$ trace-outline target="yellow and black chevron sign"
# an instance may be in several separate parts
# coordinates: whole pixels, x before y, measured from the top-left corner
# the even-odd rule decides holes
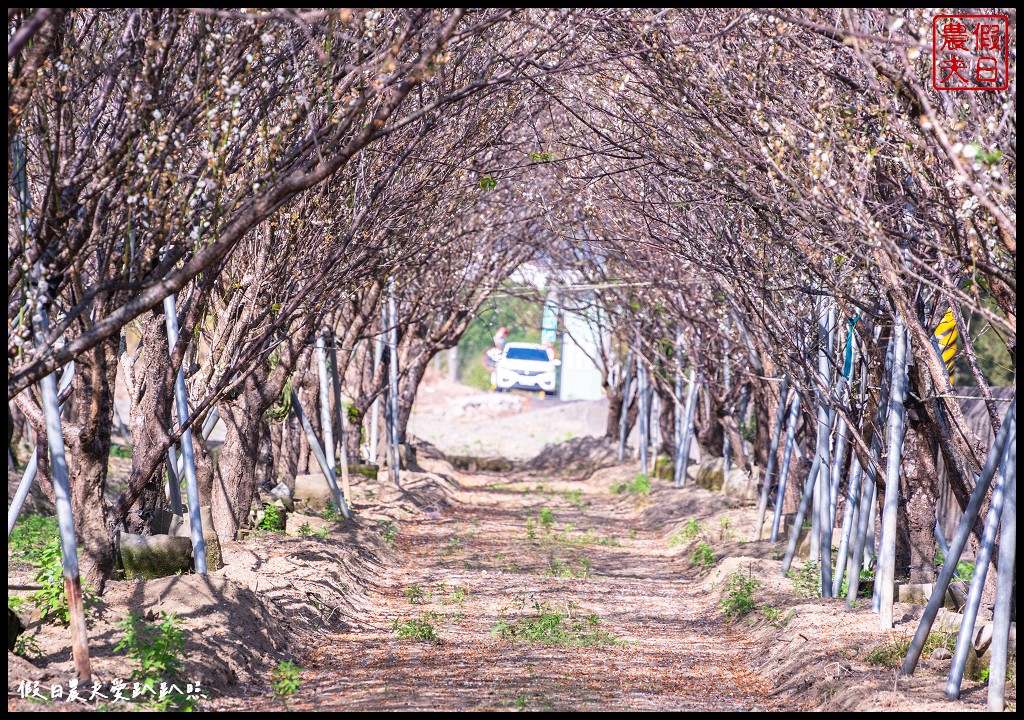
[[[938,349],[947,370],[950,374],[950,381],[953,382],[952,373],[955,355],[958,349],[957,341],[959,333],[952,310],[948,309],[939,322],[933,333]]]

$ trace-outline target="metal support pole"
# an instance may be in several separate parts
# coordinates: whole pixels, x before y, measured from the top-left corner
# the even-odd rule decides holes
[[[680,453],[681,461],[676,469],[675,486],[680,487],[685,483],[693,437],[693,425],[696,406],[696,398],[698,387],[696,368],[691,366],[684,419],[684,423]]]
[[[795,443],[795,432],[798,421],[801,400],[799,388],[795,387],[787,421],[786,440],[780,472],[770,539],[773,544],[777,541],[788,478],[792,453]]]
[[[346,519],[351,519],[351,514],[348,506],[338,486],[333,468],[329,465],[313,428],[303,408],[296,392],[292,388],[291,393],[292,403],[303,427],[309,444],[320,467],[325,476],[334,499],[335,503]]]
[[[949,544],[949,548],[914,637],[910,644],[906,658],[900,670],[901,674],[908,675],[914,672],[935,618],[944,601],[945,594],[955,572],[962,553],[1000,461],[1003,457],[1007,443],[1015,444],[1015,410],[1016,400],[1015,394],[986,459],[986,463],[979,478],[953,538]]]
[[[327,351],[324,333],[322,332],[317,334],[315,343],[318,374],[318,393],[323,441],[323,450],[328,466],[337,473],[334,450],[333,421],[330,404],[330,389],[327,365]]]
[[[1016,528],[1016,451],[1014,442],[1008,447],[1004,465],[1006,480],[1004,506],[1001,519],[1000,548],[993,623],[993,636],[990,648],[988,707],[990,711],[1001,712],[1004,708],[1004,701],[1010,616],[1010,605],[1014,587]]]
[[[976,557],[974,571],[970,584],[967,601],[963,609],[963,619],[960,626],[945,693],[951,699],[955,700],[959,698],[961,685],[966,666],[967,654],[972,648],[974,630],[981,601],[981,597],[993,551],[1006,491],[1009,464],[1013,463],[1015,478],[1015,426],[1004,449],[998,477],[992,494],[981,541]],[[1002,570],[1012,577],[1014,570],[1012,566]]]
[[[201,520],[199,496],[195,466],[194,451],[190,429],[185,429],[180,437],[181,448],[184,459],[184,469],[191,538],[193,546],[193,555],[196,574],[207,575],[206,552]],[[183,370],[180,366],[175,379],[174,392],[179,427],[184,427],[189,419],[188,401]],[[173,293],[164,299],[163,305],[168,341],[169,353],[173,353],[173,349],[178,339],[178,326],[175,297]]]
[[[751,538],[752,542],[760,539],[769,498],[773,475],[777,462],[778,447],[788,399],[788,379],[783,378],[780,387],[780,397],[770,442],[770,447],[763,482],[754,534]]]
[[[79,682],[86,683],[92,678],[85,619],[70,489],[61,421],[61,412],[55,375],[51,372],[40,381],[50,457],[50,469],[55,497],[65,590],[68,603],[74,665]],[[25,148],[20,136],[16,133],[12,140],[13,178],[18,189],[20,224],[25,238],[29,233],[30,221],[28,216],[30,200],[27,178]],[[37,349],[44,350],[44,339],[49,333],[46,307],[41,301],[36,309],[37,315],[32,321]],[[40,273],[38,263],[30,276],[37,282]],[[46,292],[41,290],[39,300],[45,300]]]
[[[649,429],[647,425],[648,419],[648,405],[649,397],[647,389],[647,374],[642,359],[638,354],[637,359],[637,384],[638,400],[640,404],[639,411],[639,438],[638,443],[642,474],[646,476],[648,472],[648,437]]]
[[[399,446],[403,438],[400,437],[398,396],[399,392],[398,373],[398,319],[394,289],[394,277],[389,277],[389,284],[388,306],[389,312],[388,342],[389,346],[389,383],[390,387],[389,396],[391,416],[391,456],[388,463],[392,481],[396,486],[400,486],[400,467]]]
[[[850,473],[840,540],[837,556],[837,567],[833,578],[832,597],[839,597],[845,570],[849,564],[850,576],[848,584],[859,582],[859,573],[854,568],[854,563],[847,561],[850,554],[850,539],[855,513],[860,497],[860,487],[862,472],[862,468],[855,455],[852,460],[853,468]],[[855,571],[858,577],[854,577]]]
[[[726,397],[731,389],[731,369],[729,357],[730,345],[727,337],[723,337],[723,378]],[[723,483],[725,483],[729,474],[731,462],[731,443],[728,433],[723,432]]]
[[[617,454],[617,459],[620,463],[625,460],[625,452],[628,432],[628,414],[630,402],[630,395],[632,379],[633,357],[632,349],[627,351],[627,357],[624,364],[623,397],[620,413],[619,442]]]
[[[347,426],[347,414],[342,402],[341,387],[336,340],[329,345],[329,355],[332,379],[332,383],[338,417],[339,437],[338,443],[342,482],[341,487],[345,500],[351,504],[351,493],[346,436]]]
[[[38,449],[33,447],[30,459],[15,494],[8,512],[8,539],[16,524],[18,518],[33,484],[38,468]],[[72,360],[63,370],[57,391],[58,397],[71,383],[74,373],[74,363]],[[64,406],[60,405],[59,412],[63,412]]]
[[[369,431],[369,457],[374,464],[380,466],[379,447],[380,401],[380,394],[373,399]],[[374,337],[374,351],[371,377],[375,378],[377,369],[382,361],[383,349],[383,334],[386,329],[386,313],[382,303],[382,333]]]
[[[907,387],[906,380],[907,332],[901,316],[897,313],[894,329],[895,345],[890,392],[891,401],[887,427],[887,455],[886,481],[878,564],[875,577],[875,583],[879,596],[880,627],[887,630],[893,628],[893,604],[895,573],[895,549],[897,525],[897,509],[904,426],[904,405]]]
[[[832,585],[831,542],[833,525],[830,511],[831,467],[831,451],[830,440],[831,420],[827,390],[830,384],[830,350],[834,341],[834,330],[832,320],[834,313],[829,300],[821,300],[819,304],[818,329],[819,344],[817,356],[819,381],[817,422],[818,427],[816,451],[820,465],[816,496],[816,515],[817,533],[811,533],[818,538],[817,556],[812,536],[811,559],[820,561],[821,597],[832,598]]]

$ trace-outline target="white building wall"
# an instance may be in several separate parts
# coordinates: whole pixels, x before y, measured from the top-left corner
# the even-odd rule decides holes
[[[566,311],[563,315],[563,323],[566,329],[563,338],[560,372],[559,395],[560,400],[599,400],[605,397],[601,384],[601,373],[591,358],[598,358],[597,343],[601,340],[596,336],[594,327],[579,315]]]

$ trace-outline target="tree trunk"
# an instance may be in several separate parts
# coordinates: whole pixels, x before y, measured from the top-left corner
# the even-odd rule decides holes
[[[239,528],[248,518],[256,486],[256,465],[258,460],[263,410],[262,397],[257,386],[257,381],[251,374],[246,380],[241,391],[236,399],[223,401],[217,405],[226,430],[224,445],[222,446],[213,486],[212,509],[215,530],[222,540],[234,540]]]
[[[136,374],[134,382],[142,387],[133,394],[129,417],[129,426],[132,439],[132,468],[128,489],[137,488],[136,499],[123,514],[117,510],[124,505],[124,499],[120,498],[114,505],[114,521],[124,515],[129,532],[141,533],[148,532],[155,508],[167,506],[163,484],[165,476],[164,448],[168,439],[168,427],[173,397],[173,379],[167,347],[165,324],[162,314],[148,313],[138,325],[141,334],[142,362],[134,365],[142,372]]]
[[[936,521],[935,510],[938,497],[936,459],[938,450],[927,431],[922,427],[927,421],[922,408],[913,403],[908,413],[907,430],[905,436],[900,490],[905,502],[901,502],[898,513],[897,558],[897,575],[908,575],[910,583],[933,583],[935,576],[935,548],[934,529]]]
[[[66,435],[71,458],[68,466],[77,541],[82,545],[80,560],[81,575],[85,584],[93,587],[100,594],[114,569],[114,547],[109,526],[105,492],[111,440],[114,384],[116,379],[118,342],[116,337],[105,341],[78,357],[74,391],[79,399],[79,425]]]
[[[675,402],[673,394],[670,390],[663,390],[659,384],[656,389],[659,399],[660,408],[659,427],[660,434],[659,441],[659,446],[656,450],[656,454],[665,455],[671,458],[675,458]]]

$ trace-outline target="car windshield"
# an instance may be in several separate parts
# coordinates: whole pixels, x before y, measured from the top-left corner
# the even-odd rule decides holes
[[[537,348],[511,347],[506,352],[505,358],[515,360],[549,361],[549,357],[547,353],[544,349]]]

